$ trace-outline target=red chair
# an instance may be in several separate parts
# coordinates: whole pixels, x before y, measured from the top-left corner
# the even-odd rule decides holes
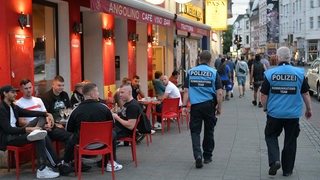
[[[10,165],[12,153],[16,154],[15,155],[16,174],[16,178],[19,179],[19,172],[20,168],[19,161],[20,161],[19,154],[21,152],[27,152],[27,151],[31,152],[32,168],[32,173],[34,173],[35,167],[35,159],[34,155],[35,149],[34,144],[30,143],[32,144],[28,144],[21,146],[7,146],[8,154],[7,161],[8,159],[8,172],[10,172]]]
[[[147,106],[146,110],[146,114],[149,120],[150,120],[150,116],[153,104],[152,103],[148,103]],[[146,138],[147,146],[149,146],[149,141],[152,142],[152,135],[149,133],[144,135],[146,135]]]
[[[133,133],[132,136],[128,137],[126,137],[118,139],[120,141],[125,141],[130,142],[131,146],[132,156],[134,163],[135,161],[135,165],[137,168],[137,163],[136,148],[136,134],[137,126],[140,120],[141,115],[139,115],[137,120],[136,121],[135,125],[133,129]]]
[[[165,122],[164,120],[166,117],[167,121],[167,131],[171,130],[170,129],[170,120],[168,119],[172,119],[176,118],[178,123],[179,134],[180,133],[181,133],[180,123],[180,119],[179,104],[180,98],[166,98],[163,100],[162,107],[162,111],[161,113],[157,112],[153,112],[152,114],[153,116],[152,121],[153,119],[153,126],[156,119],[156,116],[160,116],[161,118],[162,134],[164,134],[164,124]]]
[[[81,122],[80,131],[80,135],[79,144],[74,147],[74,154],[75,172],[76,174],[78,169],[79,170],[78,175],[78,179],[80,180],[81,178],[81,165],[82,165],[81,161],[82,155],[102,155],[102,174],[104,174],[104,163],[105,158],[103,157],[107,154],[110,154],[110,159],[112,170],[112,179],[114,180],[115,179],[114,174],[113,155],[112,134],[113,122],[114,121],[110,120],[109,121],[99,122]],[[98,149],[87,149],[87,146],[93,143],[101,143],[106,145]]]
[[[189,130],[189,126],[190,116],[190,111],[189,113],[191,106],[190,101],[188,101],[187,106],[188,111],[185,116],[186,120],[186,124],[187,130]],[[179,111],[182,117],[181,124],[183,124],[183,123],[182,109],[181,107]]]

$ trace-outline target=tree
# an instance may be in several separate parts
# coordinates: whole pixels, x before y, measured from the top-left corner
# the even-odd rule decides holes
[[[228,25],[228,29],[227,30],[223,32],[223,54],[228,54],[226,53],[230,52],[230,48],[232,45],[232,37],[233,27],[232,25]]]

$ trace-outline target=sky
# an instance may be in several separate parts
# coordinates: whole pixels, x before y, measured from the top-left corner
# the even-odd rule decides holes
[[[232,10],[233,16],[233,18],[229,19],[228,20],[228,24],[231,25],[233,24],[239,14],[243,14],[247,11],[246,10],[249,6],[249,1],[251,0],[233,0]]]

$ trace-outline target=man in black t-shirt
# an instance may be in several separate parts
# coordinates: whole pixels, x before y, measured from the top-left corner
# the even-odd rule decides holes
[[[137,119],[141,111],[142,111],[140,106],[136,100],[132,97],[132,89],[130,85],[124,85],[124,86],[120,88],[120,97],[123,101],[124,103],[123,108],[119,114],[113,113],[113,116],[116,121],[114,129],[117,135],[117,139],[124,137],[126,137],[131,136]]]
[[[145,93],[142,91],[141,90],[140,81],[140,77],[136,75],[136,76],[133,77],[132,80],[131,84],[132,88],[132,97],[136,100],[138,100],[138,96],[139,94],[141,98],[144,98],[145,97]]]

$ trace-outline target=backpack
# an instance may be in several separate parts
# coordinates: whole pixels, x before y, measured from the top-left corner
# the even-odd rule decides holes
[[[139,132],[139,133],[146,134],[151,133],[152,126],[151,125],[150,121],[147,116],[144,112],[141,112],[140,115],[140,120],[137,126],[137,128]]]
[[[253,69],[253,74],[254,80],[255,82],[259,81],[263,81],[264,79],[264,68],[263,64],[259,61],[255,61],[253,64],[254,68]]]

